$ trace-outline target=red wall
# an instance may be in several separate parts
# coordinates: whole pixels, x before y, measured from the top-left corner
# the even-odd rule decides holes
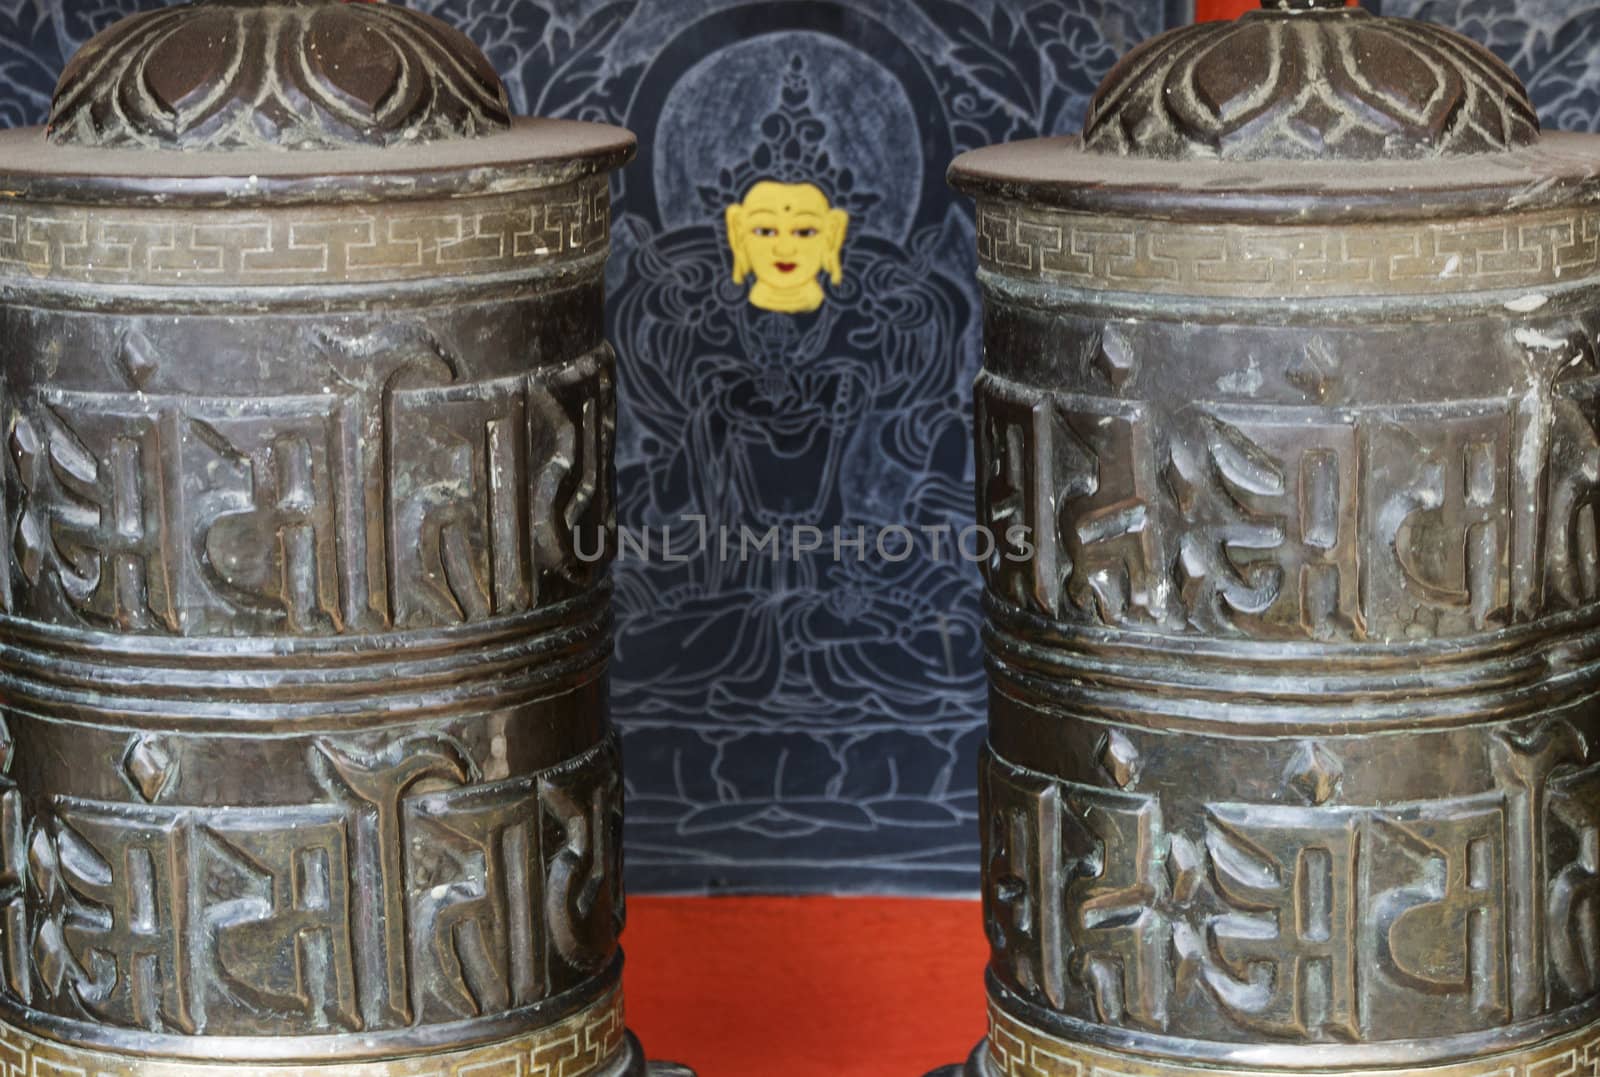
[[[1259,0],[1197,0],[1197,15],[1200,20],[1230,19],[1260,6]],[[1356,0],[1349,0],[1352,4]]]
[[[1196,0],[1197,16],[1201,21],[1233,18],[1246,11],[1259,6],[1258,0]]]

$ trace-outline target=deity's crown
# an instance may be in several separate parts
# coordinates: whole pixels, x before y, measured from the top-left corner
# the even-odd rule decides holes
[[[700,185],[699,193],[707,213],[719,216],[726,206],[742,201],[752,186],[763,180],[814,184],[826,195],[833,207],[847,210],[854,220],[881,199],[876,193],[856,190],[853,170],[836,162],[827,147],[828,124],[812,110],[811,87],[801,56],[793,55],[783,76],[777,106],[764,117],[760,126],[760,142],[736,164],[721,169],[714,183]]]

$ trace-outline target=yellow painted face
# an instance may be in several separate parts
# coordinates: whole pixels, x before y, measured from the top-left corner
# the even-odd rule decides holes
[[[762,181],[751,188],[743,202],[727,208],[728,239],[734,256],[734,280],[742,285],[753,272],[757,282],[749,297],[751,303],[764,309],[793,313],[812,311],[820,307],[826,297],[817,278],[826,272],[835,285],[843,282],[842,248],[848,225],[848,213],[831,207],[824,193],[814,185]]]

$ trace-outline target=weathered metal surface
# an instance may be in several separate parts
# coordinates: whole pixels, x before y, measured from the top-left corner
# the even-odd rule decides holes
[[[52,142],[101,148],[264,149],[322,149],[418,142],[506,130],[512,125],[506,89],[486,57],[463,34],[443,22],[400,7],[299,2],[225,4],[213,1],[200,10],[183,4],[129,17],[91,40],[71,58],[61,77],[52,104],[49,125]]]
[[[611,632],[605,562],[591,557],[613,522],[614,360],[601,329],[611,170],[629,157],[633,139],[619,128],[505,117],[503,89],[465,37],[403,8],[285,2],[196,4],[127,20],[89,45],[63,76],[52,127],[0,134],[0,398],[4,406],[6,555],[0,557],[0,700],[5,730],[0,802],[0,1061],[8,1072],[643,1075],[646,1067],[623,1022],[619,975],[621,782],[604,689]]]
[[[1464,38],[1309,2],[1282,2],[1229,26],[1178,32],[1136,51],[1107,79],[1080,139],[1053,139],[975,152],[954,165],[955,184],[978,198],[980,271],[986,295],[986,364],[976,390],[979,518],[1005,541],[986,571],[991,709],[981,793],[992,1034],[962,1070],[970,1076],[1398,1071],[1447,1074],[1580,1072],[1600,1062],[1600,712],[1600,369],[1593,338],[1600,325],[1600,144],[1584,136],[1536,136],[1525,98],[1503,66]]]

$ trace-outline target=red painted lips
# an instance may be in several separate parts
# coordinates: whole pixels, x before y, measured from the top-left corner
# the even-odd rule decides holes
[[[799,266],[795,263],[779,262],[774,265],[781,273],[789,273],[795,271]]]

